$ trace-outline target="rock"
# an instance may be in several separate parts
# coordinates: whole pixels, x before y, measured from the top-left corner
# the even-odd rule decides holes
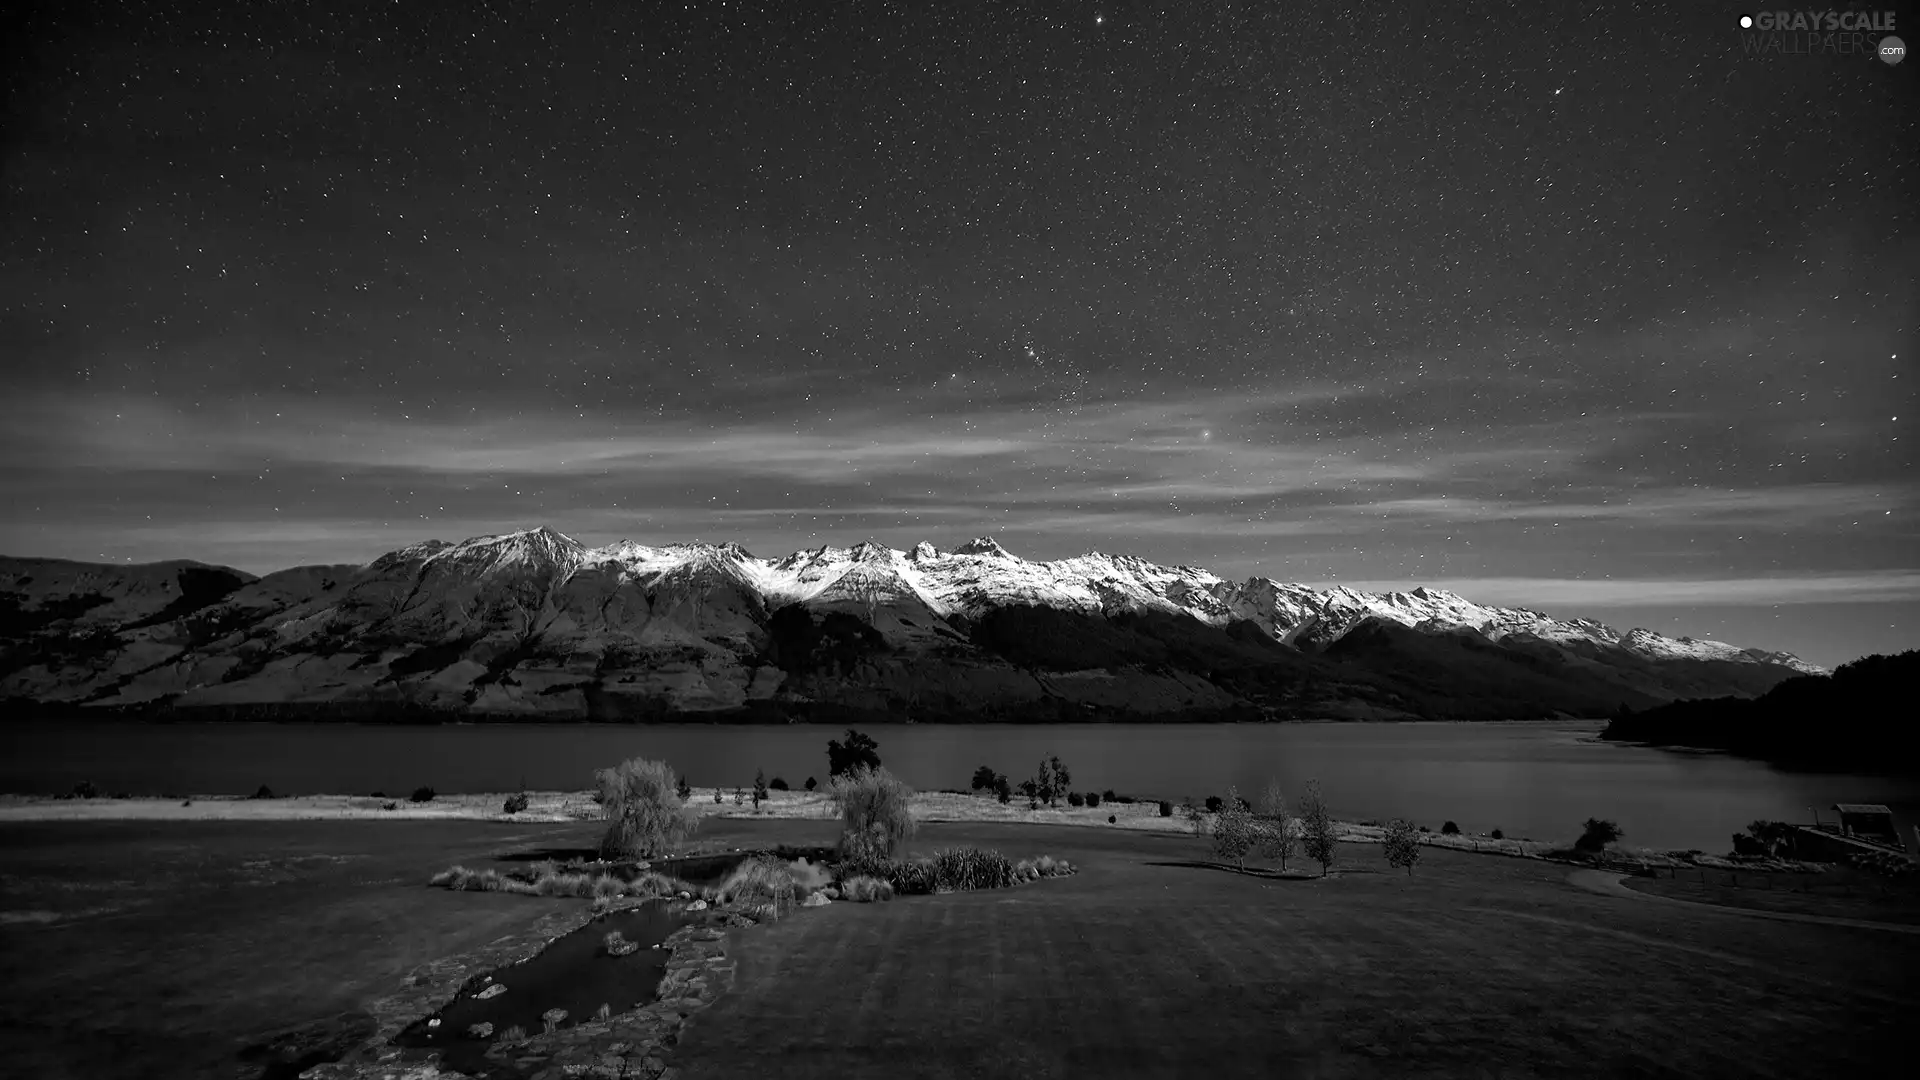
[[[441,1025],[442,1020],[436,1017],[428,1019],[426,1027],[430,1029],[436,1029]]]
[[[816,892],[808,895],[801,905],[804,907],[814,907],[825,906],[832,902],[831,898],[821,892]]]
[[[677,893],[677,899],[686,900],[690,898],[690,893],[684,890]]]
[[[707,909],[709,904],[704,900],[694,900],[686,906],[688,911],[702,911]]]
[[[543,1023],[556,1026],[567,1018],[568,1014],[567,1009],[553,1008],[541,1013]]]
[[[840,893],[838,889],[830,886],[814,895],[820,895],[825,897],[829,900],[836,900],[840,899]]]
[[[466,1033],[469,1037],[479,1039],[489,1038],[493,1034],[494,1026],[491,1022],[481,1022],[469,1026]]]
[[[497,996],[506,992],[507,988],[504,984],[498,983],[494,983],[473,996],[477,1000],[487,1000]]]

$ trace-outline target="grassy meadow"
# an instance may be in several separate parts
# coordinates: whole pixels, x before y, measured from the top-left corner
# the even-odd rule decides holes
[[[1785,923],[1588,893],[1568,885],[1561,865],[1429,848],[1412,876],[1386,868],[1378,845],[1342,843],[1334,876],[1245,877],[1213,866],[1201,842],[1175,832],[978,821],[930,822],[908,845],[914,854],[973,843],[1020,858],[1046,853],[1071,860],[1080,873],[1014,888],[830,905],[737,933],[729,945],[740,966],[736,988],[691,1022],[671,1058],[682,1080],[758,1074],[783,1077],[1020,1076],[1866,1076],[1899,1050],[1900,1025],[1920,1001],[1913,982],[1920,942],[1910,935]],[[23,1076],[231,1077],[235,1052],[275,1030],[326,1017],[348,1018],[418,965],[476,947],[579,900],[431,889],[427,878],[448,865],[505,866],[498,856],[591,848],[599,823],[451,821],[220,822],[11,824],[1,827],[0,1052]],[[702,846],[832,843],[835,824],[812,816],[705,820]]]

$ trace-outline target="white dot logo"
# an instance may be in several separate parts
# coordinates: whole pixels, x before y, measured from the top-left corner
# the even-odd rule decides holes
[[[1878,52],[1881,59],[1888,65],[1898,65],[1904,58],[1906,50],[1903,40],[1896,36],[1888,36],[1879,43]]]
[[[1751,29],[1755,21],[1752,16],[1744,15],[1739,18],[1739,24],[1742,29]]]

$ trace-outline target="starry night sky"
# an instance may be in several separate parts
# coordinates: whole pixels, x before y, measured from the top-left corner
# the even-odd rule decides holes
[[[587,542],[735,539],[762,556],[825,543],[953,544],[986,533],[1032,559],[1102,550],[1319,584],[1452,586],[1472,598],[1789,650],[1824,664],[1920,644],[1913,396],[1920,315],[1920,67],[1863,56],[1743,55],[1734,9],[1709,4],[1477,7],[1430,4],[365,3],[47,4],[10,16],[0,218],[0,552],[111,560],[191,557],[262,572],[303,562],[362,562],[403,543],[547,524]]]

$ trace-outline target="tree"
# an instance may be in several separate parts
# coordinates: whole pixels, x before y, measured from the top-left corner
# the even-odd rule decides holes
[[[910,812],[911,789],[882,768],[871,768],[863,765],[831,780],[830,791],[842,817],[841,854],[849,858],[889,858],[915,832],[916,824]]]
[[[1050,756],[1047,761],[1047,765],[1051,779],[1052,802],[1057,805],[1057,800],[1068,791],[1071,781],[1071,777],[1068,769],[1057,756]]]
[[[665,762],[634,758],[612,768],[598,770],[595,775],[598,800],[605,809],[610,823],[600,845],[604,855],[648,858],[663,854],[696,831],[698,819],[687,813],[676,789],[674,773]]]
[[[971,790],[977,792],[995,790],[997,774],[991,766],[981,765],[976,769],[971,782]]]
[[[1624,835],[1618,824],[1610,820],[1590,818],[1584,823],[1582,836],[1575,842],[1575,850],[1587,853],[1599,853],[1609,844],[1620,840]]]
[[[1258,830],[1256,842],[1261,854],[1278,861],[1283,871],[1287,869],[1287,862],[1296,850],[1295,826],[1283,792],[1277,780],[1269,780],[1263,789],[1258,808]]]
[[[806,791],[813,792],[818,787],[818,782],[816,778],[809,776],[803,785]]]
[[[676,787],[676,791],[683,802],[689,799],[691,795],[691,787],[684,775],[680,775]]]
[[[1243,874],[1245,857],[1254,845],[1254,822],[1245,802],[1238,797],[1234,789],[1230,787],[1225,805],[1213,824],[1213,849],[1220,858],[1234,861]]]
[[[762,802],[768,800],[770,796],[765,775],[763,769],[756,772],[752,797],[756,811]]]
[[[1387,824],[1383,838],[1384,853],[1389,865],[1398,868],[1405,868],[1410,875],[1421,854],[1420,832],[1409,822],[1403,819],[1395,819]]]
[[[1013,787],[1004,775],[997,775],[994,790],[995,796],[1001,805],[1010,804]]]
[[[1307,856],[1322,864],[1322,877],[1326,875],[1336,856],[1336,834],[1332,820],[1317,780],[1310,780],[1299,806],[1303,848]]]
[[[1029,809],[1037,809],[1041,798],[1041,790],[1036,780],[1031,778],[1022,781],[1018,788],[1019,792],[1029,800]]]
[[[829,740],[828,753],[830,768],[829,782],[861,766],[871,769],[880,769],[881,761],[877,753],[877,744],[871,737],[850,728],[846,732],[845,745],[836,740]]]

